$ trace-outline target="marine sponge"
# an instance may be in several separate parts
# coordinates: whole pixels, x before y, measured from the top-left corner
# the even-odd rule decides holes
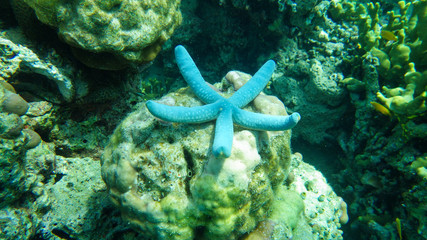
[[[40,21],[58,29],[58,35],[68,44],[74,47],[74,54],[84,63],[92,67],[107,69],[121,68],[131,63],[145,63],[153,60],[160,51],[163,43],[170,38],[174,30],[181,23],[180,0],[149,0],[145,1],[117,0],[110,1],[88,0],[78,1],[24,0],[35,12]]]

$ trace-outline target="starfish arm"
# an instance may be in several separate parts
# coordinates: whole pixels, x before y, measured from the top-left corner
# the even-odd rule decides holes
[[[187,123],[198,123],[205,122],[213,120],[218,117],[219,111],[219,104],[215,103],[202,106],[193,107],[170,106],[166,105],[157,103],[153,101],[149,100],[146,105],[151,114],[160,119],[164,121],[170,122]]]
[[[250,80],[231,96],[228,100],[234,105],[240,108],[245,106],[255,98],[265,87],[269,81],[274,71],[275,67],[275,63],[273,60],[269,60],[260,68]]]
[[[175,55],[177,63],[181,73],[186,81],[192,89],[195,94],[205,103],[212,103],[218,100],[223,98],[205,82],[201,74],[193,60],[187,51],[182,45],[178,45],[175,49]]]
[[[280,116],[268,115],[259,113],[255,113],[235,108],[233,112],[233,119],[236,124],[243,126],[250,129],[266,131],[279,131],[286,130],[290,129],[296,125],[300,119],[299,113],[294,113],[288,116]]]
[[[233,138],[234,133],[233,128],[232,112],[231,108],[224,108],[220,113],[216,121],[215,132],[214,142],[213,143],[212,150],[215,157],[230,157],[231,153]]]

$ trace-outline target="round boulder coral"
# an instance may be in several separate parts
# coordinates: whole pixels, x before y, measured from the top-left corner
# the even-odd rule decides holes
[[[276,186],[281,185],[288,174],[290,163],[290,131],[278,132],[259,132],[244,130],[238,127],[235,129],[231,154],[229,158],[216,158],[212,153],[211,147],[214,130],[214,123],[169,125],[157,120],[148,112],[147,108],[143,106],[124,120],[116,130],[105,150],[102,160],[102,176],[108,187],[113,202],[120,208],[125,219],[136,229],[142,232],[150,239],[237,239],[254,229],[260,221],[266,219],[273,199]],[[179,106],[199,106],[203,103],[193,97],[192,91],[187,88],[168,94],[165,98],[174,100],[169,102]]]
[[[32,148],[33,148],[39,145],[41,141],[41,139],[40,135],[36,132],[30,129],[25,129],[21,132],[23,132],[25,136],[25,147],[29,149]]]
[[[5,97],[4,101],[1,102],[1,107],[2,111],[10,113],[14,113],[20,116],[24,115],[27,111],[29,107],[28,103],[19,95],[15,93],[12,93],[8,92]]]
[[[170,38],[174,30],[181,23],[180,0],[153,0],[143,1],[121,0],[106,1],[94,0],[71,1],[31,0],[24,0],[35,12],[40,21],[58,29],[58,34],[65,42],[73,47],[74,55],[87,65],[102,69],[117,69],[122,68],[132,63],[145,63],[153,60],[160,51],[163,43]]]

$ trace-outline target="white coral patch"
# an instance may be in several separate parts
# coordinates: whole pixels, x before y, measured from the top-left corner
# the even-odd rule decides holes
[[[233,185],[241,189],[246,189],[250,181],[252,173],[257,165],[261,163],[261,158],[258,153],[255,136],[249,131],[246,130],[234,133],[232,151],[230,156],[222,161],[218,159],[210,159],[206,171],[212,174],[217,175],[218,183],[223,186],[228,186]],[[217,165],[222,163],[222,167]]]

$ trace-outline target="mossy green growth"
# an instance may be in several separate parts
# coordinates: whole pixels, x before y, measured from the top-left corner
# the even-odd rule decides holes
[[[205,238],[210,239],[224,239],[228,236],[238,236],[253,229],[255,227],[257,220],[249,213],[250,205],[247,199],[250,197],[246,191],[235,186],[220,186],[213,175],[204,175],[198,179],[192,190],[193,195],[197,209],[204,215],[203,222],[207,229]],[[249,219],[252,224],[248,224]]]
[[[284,226],[289,226],[292,230],[297,226],[298,222],[303,216],[304,204],[301,196],[297,193],[291,190],[287,190],[282,186],[277,189],[274,198],[271,209],[271,214],[269,217],[269,219],[281,224]]]
[[[170,86],[172,82],[172,79],[160,80],[157,78],[150,78],[142,80],[139,87],[141,92],[137,95],[141,95],[144,101],[161,97],[162,96],[167,93],[169,89],[168,86]]]

